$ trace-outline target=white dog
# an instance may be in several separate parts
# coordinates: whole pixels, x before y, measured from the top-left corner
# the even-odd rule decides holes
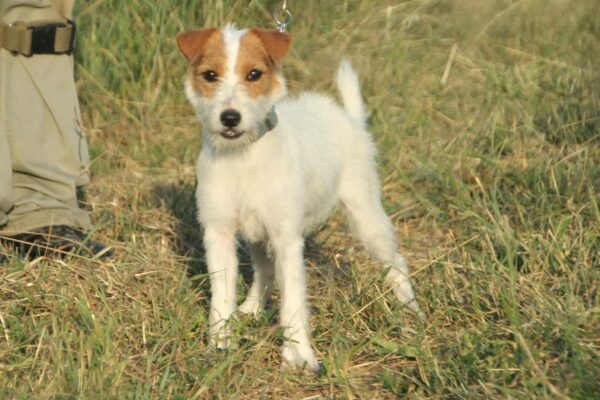
[[[304,235],[323,223],[335,205],[341,202],[356,232],[368,250],[389,270],[385,279],[398,299],[420,314],[411,284],[406,259],[397,252],[393,227],[381,204],[380,190],[375,161],[375,147],[366,128],[366,115],[357,76],[348,62],[342,62],[337,73],[337,83],[344,105],[342,109],[330,97],[315,93],[303,93],[296,98],[286,98],[286,86],[280,67],[291,41],[288,34],[260,29],[238,30],[229,25],[222,29],[202,29],[184,32],[177,36],[177,45],[190,62],[190,71],[185,83],[186,94],[203,125],[203,149],[197,164],[198,185],[196,194],[200,221],[204,228],[204,242],[211,285],[210,329],[212,342],[221,348],[228,347],[230,334],[226,322],[236,311],[236,285],[238,270],[236,235],[240,235],[248,242],[254,270],[254,281],[240,311],[244,313],[260,313],[272,291],[275,274],[281,291],[281,321],[286,339],[281,351],[286,365],[318,371],[319,364],[311,346],[303,255]]]

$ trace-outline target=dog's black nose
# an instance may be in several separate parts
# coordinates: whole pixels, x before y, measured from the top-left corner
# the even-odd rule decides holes
[[[237,111],[232,109],[228,109],[221,113],[220,118],[221,121],[223,125],[229,128],[233,128],[235,127],[240,123],[241,119],[241,114]]]

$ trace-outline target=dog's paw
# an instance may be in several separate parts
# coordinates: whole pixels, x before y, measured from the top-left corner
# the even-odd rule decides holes
[[[215,338],[211,338],[210,343],[210,344],[218,350],[226,350],[230,348],[231,346],[231,337],[220,336]]]
[[[405,256],[397,255],[394,263],[391,267],[386,277],[386,283],[391,287],[393,292],[397,299],[417,314],[421,319],[425,319],[425,314],[422,312],[416,299],[409,275],[408,265]]]
[[[404,305],[414,312],[421,320],[425,320],[426,318],[426,314],[422,311],[416,298],[414,296],[411,300],[407,301],[403,301]]]
[[[243,314],[250,314],[256,316],[260,315],[262,313],[263,309],[262,301],[258,298],[254,296],[248,296],[244,302],[240,306],[238,309],[239,312]]]
[[[211,346],[215,347],[220,350],[224,350],[230,348],[232,343],[231,338],[231,330],[226,324],[222,323],[217,323],[212,326],[210,330],[209,343]]]
[[[396,282],[393,288],[393,292],[398,300],[402,302],[406,306],[417,314],[420,319],[425,319],[425,314],[421,310],[413,291],[409,281],[405,280],[400,282]]]
[[[310,345],[290,342],[286,342],[281,349],[283,360],[283,367],[286,368],[301,370],[316,373],[320,372],[320,364],[316,357]]]

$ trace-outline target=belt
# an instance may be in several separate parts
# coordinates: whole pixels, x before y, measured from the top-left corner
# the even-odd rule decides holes
[[[74,21],[69,20],[61,21],[39,21],[27,22],[17,21],[6,24],[0,24],[0,47],[5,49],[16,55],[23,55],[29,57],[38,54],[71,54],[74,48],[76,30]]]

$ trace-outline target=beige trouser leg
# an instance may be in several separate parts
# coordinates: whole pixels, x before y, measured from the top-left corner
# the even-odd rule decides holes
[[[88,148],[81,126],[78,102],[73,75],[73,58],[67,55],[36,55],[29,57],[14,54],[0,48],[0,234],[9,235],[51,225],[67,225],[84,230],[90,229],[90,221],[87,213],[79,208],[76,196],[76,188],[87,183]],[[60,20],[71,16],[72,0],[0,0],[0,18],[5,24],[13,21]]]

